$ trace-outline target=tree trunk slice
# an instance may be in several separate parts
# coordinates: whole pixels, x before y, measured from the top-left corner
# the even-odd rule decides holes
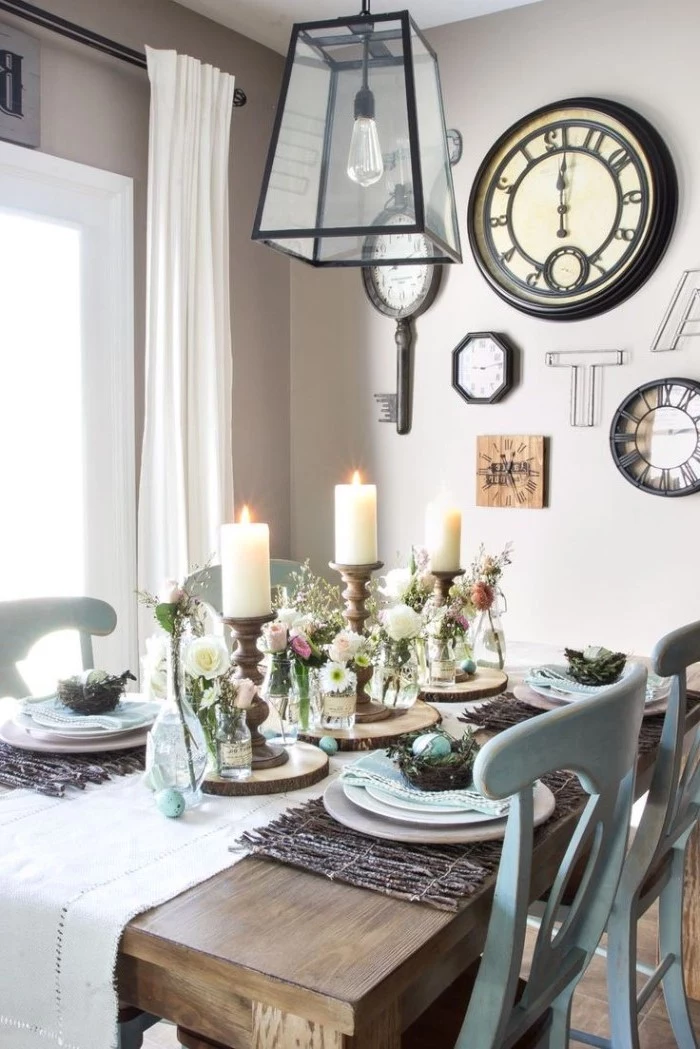
[[[390,710],[390,718],[377,722],[365,722],[357,724],[350,730],[340,730],[317,728],[310,729],[299,736],[307,742],[317,742],[321,737],[330,736],[336,740],[340,751],[363,751],[382,748],[391,744],[405,734],[430,728],[440,722],[441,716],[434,708],[423,702],[419,701],[407,710]]]
[[[204,793],[215,795],[234,796],[246,796],[278,793],[305,788],[316,784],[327,776],[329,769],[328,757],[317,747],[304,743],[298,743],[286,749],[290,759],[282,766],[254,770],[247,780],[238,781],[225,779],[213,773],[208,773],[202,787]]]
[[[428,701],[434,703],[460,703],[497,696],[506,690],[508,683],[508,676],[504,671],[488,668],[480,668],[465,681],[459,681],[453,686],[443,689],[426,685],[422,687],[422,694]]]

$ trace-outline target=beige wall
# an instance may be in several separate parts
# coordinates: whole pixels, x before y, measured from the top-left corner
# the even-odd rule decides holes
[[[43,0],[42,7],[133,48],[171,48],[213,64],[236,76],[236,82],[248,95],[248,105],[233,112],[231,175],[231,290],[234,366],[233,417],[234,481],[236,504],[250,500],[261,519],[270,521],[273,556],[286,556],[289,543],[289,264],[283,257],[249,240],[283,65],[283,57],[168,0]],[[41,149],[45,152],[127,175],[134,179],[137,414],[137,446],[142,429],[146,246],[145,242],[149,93],[147,73],[1,13],[1,21],[13,22],[42,40]]]
[[[435,306],[417,322],[414,419],[412,434],[399,438],[390,425],[378,423],[372,393],[394,389],[393,323],[376,314],[365,299],[357,271],[314,272],[295,262],[292,266],[292,544],[293,556],[311,555],[319,568],[333,555],[332,485],[359,464],[379,485],[380,555],[389,566],[423,535],[424,505],[445,484],[464,512],[463,560],[468,560],[482,539],[495,551],[512,538],[516,558],[504,581],[510,608],[505,624],[509,637],[574,644],[603,643],[644,651],[665,629],[700,616],[700,495],[667,500],[639,493],[618,474],[608,450],[608,428],[613,411],[625,395],[641,383],[666,374],[700,378],[700,344],[674,354],[650,355],[651,340],[682,269],[700,266],[699,134],[698,129],[700,5],[692,0],[545,0],[537,4],[432,31],[429,35],[439,54],[448,124],[464,134],[464,158],[454,170],[465,263],[451,268]],[[466,241],[465,205],[477,166],[496,138],[513,122],[538,106],[577,94],[610,97],[634,107],[659,127],[677,163],[681,194],[679,220],[667,254],[648,284],[619,308],[586,322],[552,323],[526,317],[499,300],[479,274]],[[477,433],[541,433],[551,437],[550,508],[540,511],[475,508],[474,466]],[[468,331],[502,330],[521,348],[522,378],[516,390],[499,406],[467,406],[450,387],[451,351]],[[568,373],[544,367],[546,350],[617,348],[626,350],[632,362],[604,374],[601,425],[589,430],[568,427]]]

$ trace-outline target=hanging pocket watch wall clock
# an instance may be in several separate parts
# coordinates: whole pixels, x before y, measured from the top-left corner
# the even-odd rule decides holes
[[[621,104],[594,98],[575,98],[548,105],[517,122],[492,147],[478,171],[468,204],[468,231],[471,248],[481,272],[499,296],[524,313],[548,319],[571,320],[593,316],[614,307],[639,289],[660,261],[672,233],[677,210],[678,186],[672,158],[660,135],[643,117]]]
[[[420,262],[429,254],[425,238],[420,232],[409,236],[397,232],[397,236],[385,234],[367,238],[365,252],[368,259],[376,258],[397,253],[406,258],[406,262],[390,266],[370,264],[362,268],[363,284],[372,305],[381,313],[396,320],[395,340],[397,349],[397,406],[396,423],[397,433],[404,435],[411,430],[411,351],[413,339],[411,321],[429,308],[438,292],[442,275],[442,266]],[[408,217],[400,211],[392,209],[378,217],[376,225],[405,226]]]

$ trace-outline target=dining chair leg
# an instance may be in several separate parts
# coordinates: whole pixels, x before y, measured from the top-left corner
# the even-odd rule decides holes
[[[133,1014],[122,1020],[118,1025],[118,1049],[142,1049],[144,1032],[155,1024],[159,1022],[159,1018],[150,1014],[134,1010],[127,1010],[127,1014],[133,1011]]]
[[[659,896],[659,953],[661,960],[672,955],[673,960],[663,978],[662,985],[666,1006],[678,1049],[699,1049],[689,1014],[683,969],[683,944],[682,925],[685,855],[685,847],[674,848],[670,878]]]
[[[545,1032],[543,1045],[548,1049],[567,1049],[569,1042],[571,1009],[574,990],[574,985],[565,989],[552,1004],[552,1019],[547,1031]]]
[[[607,925],[607,948],[608,954],[607,981],[611,1039],[613,1045],[624,1046],[628,1049],[639,1049],[639,1043],[636,983],[637,933],[636,912],[636,898],[621,905],[617,900]]]

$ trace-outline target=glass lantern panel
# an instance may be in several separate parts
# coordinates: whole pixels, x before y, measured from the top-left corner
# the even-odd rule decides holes
[[[412,21],[411,25],[418,131],[420,148],[426,232],[434,235],[456,253],[460,253],[460,241],[446,134],[437,60]]]

